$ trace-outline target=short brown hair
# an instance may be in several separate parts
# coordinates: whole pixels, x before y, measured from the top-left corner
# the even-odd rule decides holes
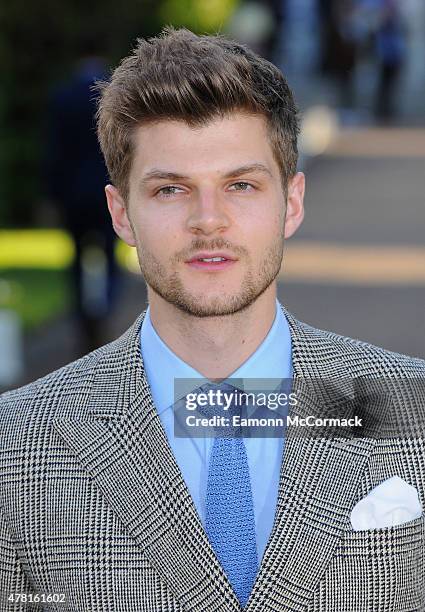
[[[97,117],[98,137],[111,180],[126,201],[128,197],[128,182],[133,155],[133,133],[137,126],[164,119],[182,120],[192,127],[204,125],[208,120],[238,111],[264,115],[267,119],[271,146],[282,177],[285,190],[289,176],[295,175],[298,155],[296,142],[299,131],[298,113],[291,90],[279,69],[243,45],[227,39],[221,35],[196,35],[187,29],[177,29],[167,26],[157,38],[138,39],[136,47],[131,55],[122,60],[109,81],[98,84],[100,95]]]

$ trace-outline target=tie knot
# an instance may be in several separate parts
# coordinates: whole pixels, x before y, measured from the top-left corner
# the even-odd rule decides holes
[[[241,437],[241,426],[236,417],[241,417],[242,413],[242,407],[245,403],[245,399],[242,391],[235,387],[224,382],[216,383],[207,382],[194,391],[198,398],[196,410],[200,415],[209,419],[216,437]]]

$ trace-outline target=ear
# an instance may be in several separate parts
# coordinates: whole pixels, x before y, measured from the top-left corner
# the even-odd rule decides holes
[[[128,215],[128,211],[124,201],[119,192],[113,185],[107,185],[105,188],[108,208],[111,216],[114,229],[119,237],[130,246],[136,246],[136,244]]]
[[[299,172],[289,179],[288,186],[288,190],[284,234],[284,238],[289,238],[295,233],[303,221],[304,215],[304,206],[305,180],[305,175],[301,172]]]

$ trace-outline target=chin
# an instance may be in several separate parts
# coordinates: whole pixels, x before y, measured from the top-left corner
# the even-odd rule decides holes
[[[221,317],[233,315],[238,312],[242,311],[251,305],[254,300],[246,297],[248,296],[238,296],[233,293],[226,295],[222,293],[208,296],[203,295],[181,296],[174,300],[170,300],[177,308],[189,315],[201,318],[212,317]]]

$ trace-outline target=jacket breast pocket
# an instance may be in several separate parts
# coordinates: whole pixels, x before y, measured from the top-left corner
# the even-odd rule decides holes
[[[349,557],[373,557],[404,556],[415,556],[423,550],[425,533],[425,517],[423,514],[421,517],[405,523],[388,527],[368,530],[354,531],[349,531],[344,536],[339,551],[341,555]]]
[[[425,610],[424,573],[425,517],[422,516],[407,523],[383,528],[360,531],[346,531],[341,541],[316,593],[312,610],[320,610],[346,612],[412,612]]]

